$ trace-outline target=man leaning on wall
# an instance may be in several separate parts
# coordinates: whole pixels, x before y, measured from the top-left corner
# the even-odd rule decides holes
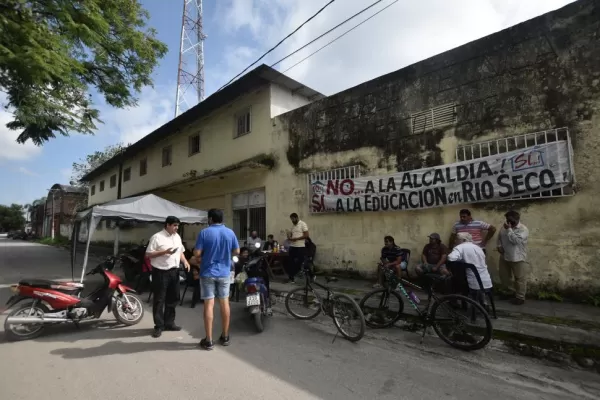
[[[520,214],[515,211],[510,211],[505,214],[505,221],[499,233],[497,241],[497,248],[500,254],[499,267],[500,278],[502,285],[508,288],[515,293],[515,297],[511,299],[511,303],[518,305],[524,304],[526,294],[529,271],[529,264],[527,261],[527,246],[529,234],[528,228],[520,222]]]

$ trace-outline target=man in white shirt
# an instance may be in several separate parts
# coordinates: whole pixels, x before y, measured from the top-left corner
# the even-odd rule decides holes
[[[511,288],[511,281],[514,276],[514,283],[515,297],[510,301],[516,305],[523,305],[525,299],[529,269],[529,265],[527,261],[527,247],[529,232],[527,227],[520,222],[520,214],[515,211],[510,211],[505,214],[506,220],[498,235],[497,248],[500,254],[499,266],[500,278],[502,285]]]
[[[486,262],[486,257],[481,247],[473,243],[471,234],[466,232],[460,232],[456,234],[456,245],[447,257],[447,260],[451,262],[460,262],[474,265],[480,276],[484,290],[492,288],[492,283]],[[467,282],[470,290],[475,291],[480,291],[481,288],[473,272],[470,269],[466,271]]]
[[[184,255],[184,248],[180,237],[177,232],[180,220],[173,216],[168,216],[165,222],[165,228],[152,236],[147,247],[146,256],[150,258],[152,267],[153,303],[154,330],[152,336],[156,338],[160,337],[163,331],[180,331],[181,327],[175,325],[176,307],[180,295],[178,270],[180,262],[184,264],[185,268],[189,272],[190,266]]]
[[[308,226],[304,221],[300,220],[298,214],[292,213],[290,216],[293,226],[291,230],[288,234],[288,239],[290,243],[288,261],[286,271],[289,277],[289,283],[295,283],[295,276],[300,270],[305,259],[306,254],[306,241],[309,237]]]
[[[257,243],[261,246],[258,248],[262,248],[262,241],[260,237],[258,236],[258,232],[256,231],[252,231],[250,237],[248,237],[246,241],[246,245],[250,250],[252,252],[257,249],[256,248],[256,243]]]

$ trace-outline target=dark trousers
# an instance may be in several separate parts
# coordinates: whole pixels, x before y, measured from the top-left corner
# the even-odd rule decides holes
[[[294,279],[295,275],[297,275],[301,268],[305,258],[306,251],[306,247],[289,247],[289,254],[287,262],[285,268],[287,274],[290,279]]]
[[[154,293],[153,296],[153,315],[155,328],[162,329],[174,325],[176,313],[175,308],[180,297],[178,268],[174,267],[168,270],[161,270],[154,267],[152,271],[152,281]]]

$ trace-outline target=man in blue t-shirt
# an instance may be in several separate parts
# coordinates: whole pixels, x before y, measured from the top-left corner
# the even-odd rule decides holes
[[[201,297],[204,301],[204,323],[206,336],[200,343],[200,347],[211,351],[214,347],[212,337],[213,314],[215,297],[219,300],[222,320],[223,330],[219,340],[222,345],[226,346],[230,344],[229,334],[230,314],[229,300],[230,274],[232,263],[232,256],[240,253],[239,243],[234,232],[223,225],[223,211],[216,209],[211,209],[208,213],[208,219],[209,227],[199,233],[193,254],[201,258],[200,275]]]

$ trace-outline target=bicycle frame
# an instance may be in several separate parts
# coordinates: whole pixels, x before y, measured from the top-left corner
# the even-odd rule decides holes
[[[428,295],[427,303],[424,309],[420,309],[418,305],[411,299],[406,290],[405,285],[419,291],[424,291],[424,289],[402,278],[398,279],[398,277],[389,269],[380,264],[379,268],[383,271],[384,277],[388,284],[387,290],[391,292],[392,291],[399,290],[413,308],[418,314],[420,318],[425,319],[427,316],[431,306],[434,302],[439,300],[431,286],[426,291]]]
[[[311,282],[310,275],[310,271],[305,267],[306,261],[305,261],[301,270],[305,276],[305,282],[304,286],[306,290],[311,292],[318,300],[322,311],[326,314],[328,314],[328,310],[324,307],[329,303],[333,294],[332,290],[327,286],[324,285],[317,282]],[[315,285],[320,288],[326,291],[328,296],[324,299],[314,290],[313,285]]]

